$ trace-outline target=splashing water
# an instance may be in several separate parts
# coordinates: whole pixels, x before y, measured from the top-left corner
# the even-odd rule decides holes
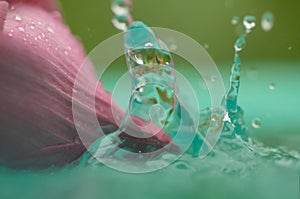
[[[102,138],[92,145],[91,150],[100,160],[117,158],[123,162],[133,158],[126,151],[138,154],[135,158],[135,163],[146,165],[160,164],[159,160],[168,162],[174,151],[180,152],[184,144],[176,141],[169,149],[161,151],[148,159],[147,153],[156,151],[172,141],[178,132],[179,125],[185,128],[185,136],[193,141],[186,153],[194,157],[205,158],[209,163],[213,158],[216,163],[221,159],[230,156],[233,161],[224,172],[229,173],[236,169],[248,173],[255,167],[253,163],[247,164],[253,158],[265,160],[271,160],[271,162],[281,162],[287,160],[292,161],[290,165],[299,165],[299,154],[280,148],[271,148],[251,139],[248,135],[247,128],[244,121],[244,111],[237,103],[240,85],[240,67],[241,63],[239,53],[245,49],[247,36],[251,33],[256,24],[255,16],[245,16],[242,22],[244,26],[244,32],[239,36],[234,45],[234,62],[231,69],[230,84],[219,107],[210,107],[201,111],[201,116],[195,128],[195,122],[181,104],[176,94],[176,83],[174,73],[174,65],[172,57],[165,44],[156,37],[150,28],[140,21],[134,21],[129,11],[131,3],[119,0],[113,2],[112,9],[115,15],[113,22],[115,27],[125,32],[124,43],[124,51],[132,83],[132,91],[128,109],[118,131]],[[96,164],[100,164],[89,154],[85,154],[81,161]],[[261,119],[254,119],[252,123],[253,128],[261,128]],[[236,25],[239,21],[238,17],[232,18],[232,24]],[[150,128],[153,134],[144,134],[142,130],[147,132]],[[215,82],[215,77],[211,77],[211,81]],[[141,121],[146,123],[141,125]],[[154,133],[152,129],[157,129]]]

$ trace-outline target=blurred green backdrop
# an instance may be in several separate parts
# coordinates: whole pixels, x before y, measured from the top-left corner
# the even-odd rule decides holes
[[[206,44],[209,46],[208,51],[215,61],[232,59],[233,51],[232,45],[237,36],[235,28],[231,23],[232,16],[239,16],[240,18],[246,15],[253,15],[257,17],[258,24],[253,34],[248,39],[249,44],[243,56],[246,59],[300,59],[300,11],[300,0],[247,0],[189,0],[185,1],[175,0],[133,0],[133,7],[132,12],[135,18],[143,21],[149,25],[155,27],[161,27],[173,29],[179,31],[188,35],[196,40],[201,44]],[[61,0],[65,18],[74,33],[80,37],[88,52],[100,42],[118,32],[112,25],[111,22],[113,15],[110,9],[111,0],[91,0],[85,1]],[[275,18],[275,23],[273,29],[269,32],[264,32],[260,27],[261,16],[266,11],[272,12]]]

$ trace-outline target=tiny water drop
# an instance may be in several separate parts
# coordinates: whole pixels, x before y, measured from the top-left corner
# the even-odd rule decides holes
[[[49,26],[48,25],[47,30],[48,32],[53,34],[54,32],[54,30]]]
[[[292,50],[292,46],[289,46],[288,49],[289,51]]]
[[[20,15],[16,15],[15,18],[16,21],[22,21],[22,17]]]
[[[275,83],[270,83],[269,86],[270,91],[271,90],[275,90],[276,86]]]
[[[212,75],[210,78],[211,82],[214,82],[212,83],[216,82],[217,78],[215,75]]]
[[[111,9],[115,15],[127,15],[129,12],[129,8],[123,3],[118,2],[114,2],[111,7]]]
[[[13,37],[13,33],[11,32],[9,32],[8,35],[9,37]]]
[[[253,119],[252,123],[252,127],[257,129],[261,127],[261,122],[260,118],[257,118]]]
[[[30,29],[35,29],[35,23],[33,22],[31,22],[30,27]]]
[[[273,28],[274,22],[274,17],[272,13],[268,11],[264,13],[262,17],[261,24],[263,30],[267,32],[268,31],[269,31]]]
[[[16,9],[15,6],[12,5],[10,8],[11,12],[12,11]]]
[[[67,50],[64,50],[64,54],[67,55],[69,54]]]
[[[146,43],[144,46],[145,48],[149,48],[153,47],[153,44],[149,42],[150,43]]]
[[[23,27],[18,27],[18,31],[19,29],[22,33],[23,32],[25,31]]]
[[[204,47],[206,49],[210,48],[209,47],[209,45],[208,44],[204,44],[203,48]]]
[[[237,16],[233,16],[232,20],[231,21],[232,26],[233,25],[237,25],[239,21],[239,17]]]
[[[247,31],[248,32],[249,32],[254,28],[256,24],[255,25],[256,18],[253,16],[245,16],[243,22],[244,25]]]

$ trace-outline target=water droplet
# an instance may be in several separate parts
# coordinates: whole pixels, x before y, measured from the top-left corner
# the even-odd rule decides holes
[[[261,120],[258,118],[254,118],[256,119],[253,119],[252,123],[252,127],[257,129],[258,128],[262,127],[261,126]]]
[[[203,48],[204,47],[206,49],[210,48],[209,47],[209,45],[208,44],[204,44]]]
[[[64,54],[67,55],[69,54],[67,50],[64,50]]]
[[[13,35],[12,31],[11,33],[10,31],[8,34],[9,37],[12,37]]]
[[[25,31],[23,27],[18,27],[18,31],[19,29],[22,33],[23,32]]]
[[[234,47],[237,52],[238,52],[244,49],[246,45],[246,34],[244,34],[240,36],[235,43]]]
[[[124,4],[117,2],[116,2],[112,4],[111,9],[115,15],[128,15],[129,11],[129,8]]]
[[[22,21],[22,17],[18,15],[16,15],[15,18],[16,21]]]
[[[35,29],[35,23],[33,22],[31,22],[30,27],[31,29]]]
[[[177,45],[175,44],[171,44],[169,47],[170,50],[173,51],[177,50]]]
[[[269,86],[270,91],[271,90],[275,90],[276,86],[275,83],[270,83]]]
[[[15,6],[12,5],[10,8],[11,11],[12,9],[12,11],[16,9]]]
[[[256,18],[253,16],[245,16],[243,22],[244,25],[247,31],[248,32],[249,32],[254,28],[256,24],[255,25]]]
[[[69,51],[72,50],[71,46],[67,46],[67,48]]]
[[[234,25],[238,24],[239,20],[239,17],[237,16],[233,16],[232,21],[231,19],[231,24]]]
[[[151,43],[147,43],[143,46],[146,48],[150,48],[153,47],[153,44]]]
[[[54,33],[54,30],[49,26],[48,25],[47,30],[49,33]]]
[[[292,48],[292,46],[290,46],[289,45],[288,50],[291,50]]]
[[[272,13],[268,11],[264,13],[262,17],[261,25],[263,30],[266,31],[270,31],[272,28],[274,24],[274,17]]]
[[[118,29],[124,31],[127,29],[127,25],[129,20],[128,17],[129,16],[122,15],[118,15],[120,16],[115,16],[112,20],[113,25]]]
[[[211,82],[216,82],[217,78],[215,75],[212,75],[210,78]]]

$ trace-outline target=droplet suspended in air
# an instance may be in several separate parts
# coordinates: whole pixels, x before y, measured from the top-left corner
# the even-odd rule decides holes
[[[263,30],[267,32],[268,31],[269,31],[273,28],[274,22],[274,17],[272,13],[268,11],[264,13],[262,17],[261,24]]]
[[[243,25],[245,26],[247,32],[249,32],[254,28],[256,24],[255,25],[256,17],[252,16],[245,16],[243,21]]]
[[[125,1],[115,1],[113,4],[112,2],[111,9],[115,15],[127,15],[129,13],[129,9],[125,3],[123,2]]]
[[[237,25],[239,21],[239,17],[237,16],[233,16],[232,20],[231,21],[232,26],[233,25]]]
[[[261,122],[260,118],[256,118],[252,120],[252,127],[257,129],[261,127]]]
[[[124,31],[128,28],[127,27],[129,20],[127,15],[117,15],[119,16],[115,16],[112,20],[113,25],[118,29]]]
[[[275,90],[276,86],[275,83],[270,83],[269,86],[270,91],[271,90]]]

